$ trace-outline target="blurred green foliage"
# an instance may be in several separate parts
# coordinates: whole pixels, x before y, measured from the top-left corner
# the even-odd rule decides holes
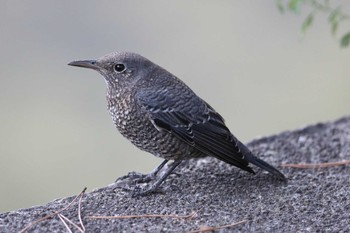
[[[338,39],[341,47],[348,47],[350,43],[350,31],[344,33],[338,38],[337,34],[340,23],[345,21],[350,22],[350,15],[344,13],[343,8],[343,4],[340,4],[338,0],[336,5],[335,1],[325,0],[275,0],[277,6],[280,12],[284,13],[288,11],[296,14],[300,14],[302,8],[307,8],[309,11],[309,13],[303,22],[300,29],[302,36],[304,36],[306,32],[312,25],[314,21],[315,16],[319,14],[327,15],[327,20],[330,26],[331,31],[332,35]]]

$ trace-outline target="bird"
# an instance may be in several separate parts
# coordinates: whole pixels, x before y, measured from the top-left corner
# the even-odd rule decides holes
[[[130,52],[113,52],[95,60],[76,60],[67,65],[85,68],[93,69],[102,75],[107,86],[106,97],[108,110],[115,125],[119,132],[133,144],[140,149],[163,159],[162,163],[150,173],[136,178],[149,182],[146,186],[140,187],[134,186],[132,196],[143,196],[155,192],[163,182],[179,164],[191,158],[199,158],[207,156],[211,156],[255,175],[250,163],[270,173],[280,180],[285,181],[286,177],[281,172],[271,165],[255,156],[246,146],[233,135],[226,125],[223,117],[181,80],[171,73],[148,59],[136,53]],[[164,170],[158,178],[157,176],[163,168]],[[170,161],[174,162],[165,166]]]

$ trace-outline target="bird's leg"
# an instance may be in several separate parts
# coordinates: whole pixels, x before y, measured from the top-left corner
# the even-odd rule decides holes
[[[139,183],[149,182],[155,178],[160,170],[166,165],[169,160],[164,160],[163,162],[148,174],[142,175],[138,178],[136,178],[138,184]]]
[[[155,178],[158,173],[165,165],[169,160],[164,160],[163,162],[148,174],[143,174],[135,172],[129,172],[127,176],[134,180],[136,184],[137,183],[142,183],[149,182]]]
[[[166,164],[169,160],[164,160],[163,162],[148,174],[150,176],[155,177],[158,173]]]
[[[154,179],[158,173],[165,165],[169,160],[164,160],[160,165],[155,168],[152,172],[148,174],[144,174],[136,172],[130,172],[126,175],[118,178],[115,182],[116,182],[117,186],[127,191],[135,192],[133,191],[138,188],[136,188],[138,183],[148,183]]]
[[[148,194],[156,190],[160,185],[172,172],[182,161],[183,160],[175,160],[167,169],[155,182],[150,185],[145,187],[146,188],[135,187],[135,188],[132,193],[132,197],[141,196]],[[163,167],[165,165],[164,161],[159,167]],[[159,170],[155,172],[157,172],[161,169],[157,169]]]

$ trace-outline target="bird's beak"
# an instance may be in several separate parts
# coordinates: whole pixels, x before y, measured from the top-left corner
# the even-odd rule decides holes
[[[101,68],[98,64],[96,60],[78,60],[80,61],[75,61],[68,63],[68,65],[80,67],[93,69],[95,70],[99,70]]]

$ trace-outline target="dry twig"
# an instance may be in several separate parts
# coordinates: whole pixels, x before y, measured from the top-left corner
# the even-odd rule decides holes
[[[333,167],[336,166],[346,165],[350,164],[350,160],[344,160],[346,161],[334,162],[323,163],[313,164],[284,164],[280,165],[283,167],[298,168],[304,169],[317,168]]]
[[[49,214],[32,222],[24,228],[19,231],[19,233],[23,233],[30,228],[36,224],[40,222],[53,217],[59,214],[70,207],[76,200],[79,197],[85,192],[87,188],[85,187],[68,205],[61,209],[51,214]]]
[[[226,225],[218,226],[214,227],[206,226],[200,228],[200,229],[188,232],[189,233],[199,233],[213,231],[225,228],[233,227],[247,222],[247,220],[244,220],[234,223]]]
[[[82,233],[86,232],[85,231],[72,221],[66,217],[62,214],[59,214],[57,215],[61,217],[68,222],[76,228]]]
[[[142,218],[166,218],[185,219],[191,219],[197,216],[197,213],[195,212],[190,213],[192,214],[182,216],[176,215],[167,215],[153,214],[135,215],[129,215],[111,216],[90,216],[87,218],[94,219],[123,219]]]
[[[85,227],[82,220],[81,215],[81,204],[84,193],[83,191],[82,194],[80,196],[78,204],[78,216],[79,220],[82,230],[82,232],[85,232]]]
[[[57,215],[63,223],[69,233],[73,233],[66,222],[65,221],[63,217],[63,215],[59,214],[58,214]]]

